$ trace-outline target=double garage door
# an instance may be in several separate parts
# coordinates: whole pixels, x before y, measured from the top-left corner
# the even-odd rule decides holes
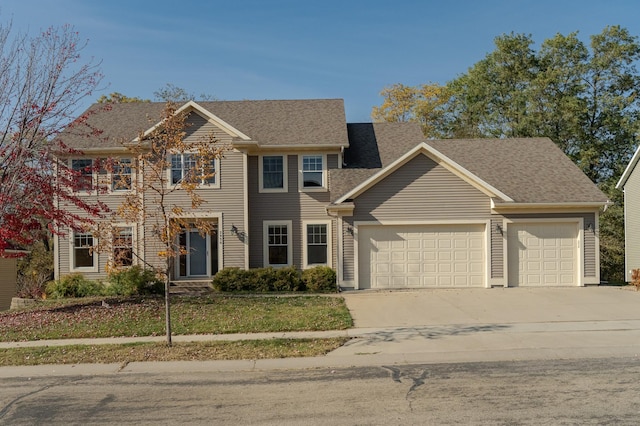
[[[405,288],[456,287],[483,287],[485,283],[485,265],[486,253],[485,225],[459,225],[392,225],[360,226],[358,242],[359,276],[359,288]]]
[[[359,288],[446,288],[485,287],[487,274],[486,269],[487,261],[485,224],[455,224],[449,225],[370,225],[359,227],[358,248],[358,276]],[[508,224],[507,241],[507,276],[509,286],[574,286],[578,284],[579,251],[578,246],[578,228],[576,223],[561,222],[557,223],[516,223]]]

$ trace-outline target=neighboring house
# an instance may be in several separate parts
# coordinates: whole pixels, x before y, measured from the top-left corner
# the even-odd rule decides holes
[[[18,259],[15,257],[0,257],[0,311],[7,310],[10,308],[12,299],[17,296],[17,270],[18,272],[17,263]],[[12,254],[16,252],[8,250],[8,254]]]
[[[640,269],[640,169],[637,165],[640,159],[640,145],[625,170],[621,178],[617,184],[616,188],[623,189],[624,195],[625,246],[625,281],[630,282],[633,269]]]
[[[209,279],[222,267],[250,268],[293,265],[301,269],[323,264],[336,269],[340,287],[357,289],[378,288],[528,286],[581,286],[599,283],[598,215],[608,198],[548,139],[424,140],[417,123],[346,123],[343,100],[328,100],[188,102],[179,109],[189,113],[187,139],[213,130],[220,141],[233,146],[216,165],[216,181],[199,189],[208,202],[199,208],[198,215],[216,222],[216,230],[205,237],[187,229],[181,239],[188,252],[176,260],[173,280]],[[105,156],[126,157],[121,141],[131,141],[153,124],[146,117],[159,117],[163,103],[127,103],[90,115],[91,122],[103,132],[98,139],[62,134],[65,143],[85,154],[68,160],[75,168]],[[78,271],[93,279],[104,276],[109,254],[91,252],[93,235],[70,232],[56,241],[56,277]],[[144,223],[122,224],[123,238],[117,238],[120,250],[129,248],[150,263],[160,264]],[[101,196],[101,200],[116,207],[122,198],[116,190]],[[177,154],[172,172],[179,173],[183,163]],[[110,177],[86,176],[89,183]]]

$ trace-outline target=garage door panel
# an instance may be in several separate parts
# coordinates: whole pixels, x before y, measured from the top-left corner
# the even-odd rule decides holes
[[[517,223],[509,225],[507,236],[508,252],[509,286],[572,286],[577,285],[578,258],[579,254],[577,239],[578,232],[576,223],[568,222],[564,223]]]
[[[485,240],[484,225],[442,225],[398,226],[363,226],[359,228],[359,284],[361,288],[375,287],[380,288],[456,287],[483,287],[485,278]]]

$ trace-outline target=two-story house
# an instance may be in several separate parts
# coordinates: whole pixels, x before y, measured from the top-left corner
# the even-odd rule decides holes
[[[206,201],[196,214],[215,223],[215,230],[206,236],[187,229],[179,239],[187,253],[177,259],[172,280],[209,279],[223,267],[249,268],[293,265],[301,269],[324,264],[336,269],[341,288],[487,287],[496,286],[580,286],[599,283],[598,213],[608,199],[549,139],[424,140],[418,125],[411,123],[346,123],[342,99],[314,100],[188,102],[179,109],[188,113],[187,139],[213,131],[218,141],[232,147],[215,163],[216,177],[197,189]],[[93,105],[89,120],[102,133],[95,137],[67,132],[60,136],[67,145],[83,153],[66,159],[71,167],[80,170],[106,156],[125,159],[119,175],[127,174],[125,145],[154,124],[147,117],[159,117],[164,103],[115,104],[105,110]],[[121,223],[112,253],[96,253],[89,248],[96,243],[92,234],[70,232],[56,238],[55,277],[79,271],[91,278],[103,277],[109,256],[117,251],[135,263],[137,256],[154,265],[161,262],[147,223]],[[116,208],[128,186],[115,184],[110,172],[96,172],[85,175],[86,197],[95,197]],[[189,163],[189,153],[175,153],[171,159],[170,176],[180,177]],[[106,195],[93,192],[95,185],[107,185]]]

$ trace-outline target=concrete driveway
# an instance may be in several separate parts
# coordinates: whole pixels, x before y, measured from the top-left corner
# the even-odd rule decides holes
[[[618,287],[586,287],[582,288],[503,288],[481,289],[430,289],[411,291],[354,291],[342,293],[354,320],[355,328],[370,328],[439,325],[538,323],[545,322],[632,320],[640,320],[640,292]]]
[[[353,339],[340,348],[330,353],[328,357],[346,357],[356,365],[370,363],[412,363],[490,361],[573,358],[637,357],[640,353],[640,293],[627,288],[607,287],[588,287],[584,288],[512,288],[397,291],[358,291],[342,293],[354,319]]]

